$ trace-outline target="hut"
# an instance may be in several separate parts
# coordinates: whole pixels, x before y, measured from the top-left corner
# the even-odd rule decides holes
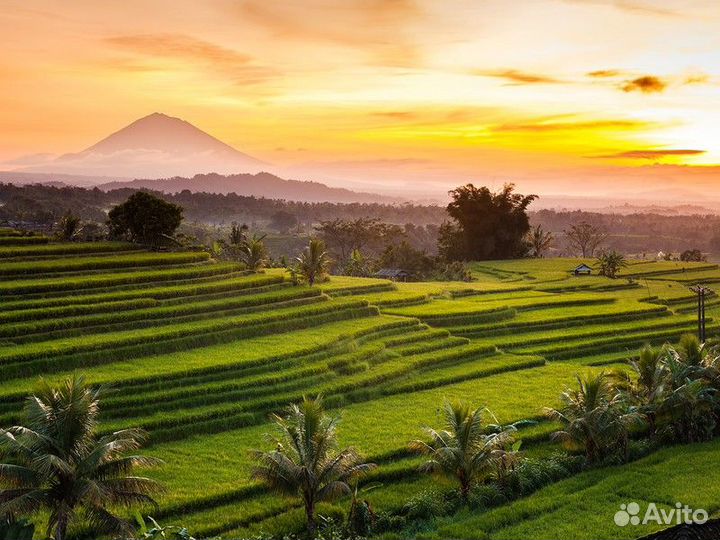
[[[375,277],[393,280],[394,281],[408,281],[410,277],[410,273],[402,269],[398,268],[382,268],[377,272],[375,273]]]
[[[589,265],[583,263],[583,264],[578,265],[573,271],[574,276],[586,275],[591,275],[592,273],[592,268],[588,266]]]

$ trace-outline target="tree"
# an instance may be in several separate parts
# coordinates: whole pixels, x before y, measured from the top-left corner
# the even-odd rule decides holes
[[[308,246],[299,257],[296,258],[296,264],[294,268],[294,272],[305,280],[311,288],[317,281],[322,281],[326,278],[331,262],[331,260],[326,251],[324,242],[317,239],[311,239]]]
[[[681,339],[678,347],[665,347],[661,360],[665,374],[663,394],[657,408],[657,423],[663,434],[681,442],[691,443],[711,439],[717,426],[720,409],[718,394],[720,387],[719,371],[720,363],[718,351],[700,343],[697,337],[687,333]]]
[[[607,239],[607,234],[599,228],[584,221],[571,226],[569,230],[565,230],[564,233],[572,249],[576,250],[583,258],[588,257],[593,257],[596,250]]]
[[[352,220],[337,219],[329,221],[323,221],[315,228],[321,238],[331,250],[340,263],[345,263],[348,259],[353,250],[363,251],[366,247],[373,251],[379,252],[389,244],[394,243],[405,236],[402,229],[396,225],[384,223],[376,218],[360,218]]]
[[[642,414],[625,411],[623,396],[612,384],[612,376],[604,371],[584,377],[577,376],[578,389],[568,389],[561,395],[562,409],[545,408],[544,412],[547,417],[562,424],[563,429],[552,433],[552,439],[559,442],[572,451],[582,450],[588,462],[595,463],[617,453],[626,461],[628,457],[629,428],[633,425],[642,423]]]
[[[650,435],[654,437],[657,431],[657,411],[662,401],[665,388],[665,382],[667,377],[663,357],[667,351],[646,345],[640,352],[638,358],[629,362],[635,377],[628,377],[624,371],[619,374],[625,384],[625,391],[629,394],[631,403],[635,404],[640,412],[646,416]]]
[[[552,233],[544,230],[541,225],[538,225],[530,230],[527,236],[527,242],[530,248],[529,253],[531,257],[542,258],[547,250],[550,248],[554,240]]]
[[[272,215],[270,221],[270,226],[276,230],[281,234],[287,234],[291,229],[297,225],[298,221],[296,216],[284,210],[279,210]]]
[[[240,247],[240,255],[242,262],[246,265],[249,270],[257,271],[263,268],[267,262],[267,251],[263,242],[264,236],[260,237],[254,235],[251,239],[248,239],[243,242]]]
[[[229,236],[229,240],[231,245],[239,246],[246,241],[247,232],[249,228],[244,222],[240,227],[236,221],[231,224],[231,230]]]
[[[449,192],[452,198],[446,209],[449,216],[455,222],[441,227],[438,245],[441,255],[449,260],[474,260],[503,259],[521,257],[527,252],[526,235],[531,231],[526,210],[530,203],[538,197],[534,195],[522,195],[514,193],[514,184],[506,184],[501,191],[494,193],[486,187],[477,188],[470,183]]]
[[[133,242],[153,246],[157,246],[163,243],[172,236],[183,220],[183,207],[165,201],[149,193],[139,191],[132,195],[123,203],[110,210],[108,223],[111,237],[127,239]]]
[[[435,261],[420,250],[414,249],[407,241],[403,241],[396,245],[388,245],[380,256],[379,265],[385,268],[400,268],[407,271],[416,279],[423,277],[429,277],[435,266]]]
[[[599,268],[599,275],[614,279],[616,278],[620,269],[628,266],[628,263],[623,255],[613,250],[613,251],[601,253],[597,258],[597,264]]]
[[[696,249],[689,249],[691,250],[686,250],[682,252],[680,256],[680,260],[684,262],[703,262],[707,260],[700,250]]]
[[[302,402],[289,406],[286,416],[272,415],[279,435],[274,438],[275,450],[268,452],[254,451],[253,455],[257,463],[252,472],[252,477],[263,482],[270,488],[282,494],[298,497],[302,500],[307,520],[307,529],[310,536],[314,537],[316,529],[316,504],[323,501],[330,501],[351,493],[349,482],[360,477],[377,467],[373,463],[363,463],[355,448],[347,448],[337,453],[337,429],[338,418],[332,418],[326,415],[320,398],[312,399],[304,398]]]
[[[425,472],[442,474],[457,479],[460,485],[460,494],[466,503],[472,486],[492,475],[513,443],[513,434],[516,430],[515,426],[486,426],[483,422],[483,408],[472,409],[468,403],[446,403],[443,408],[445,422],[444,429],[439,431],[431,428],[425,428],[431,443],[420,440],[411,441],[410,449],[431,458],[420,468]],[[486,430],[493,431],[486,434]]]
[[[18,516],[32,514],[45,508],[49,513],[47,535],[57,540],[65,540],[68,526],[76,520],[81,510],[89,523],[100,531],[114,533],[128,533],[130,524],[110,511],[120,506],[128,507],[139,504],[156,504],[151,495],[160,489],[159,484],[147,478],[132,475],[134,467],[146,467],[158,464],[158,460],[134,454],[146,439],[145,433],[136,429],[127,429],[103,436],[97,436],[100,390],[87,388],[81,377],[72,377],[56,388],[43,384],[37,393],[28,399],[24,410],[27,424],[0,431],[0,451],[5,461],[0,466],[0,483],[6,488],[0,491],[0,515]]]
[[[370,275],[370,264],[359,250],[355,249],[351,254],[347,264],[345,265],[344,274],[348,276],[361,277],[366,277]]]
[[[67,211],[58,223],[55,235],[58,240],[67,242],[75,240],[79,237],[83,229],[81,219],[70,211]]]

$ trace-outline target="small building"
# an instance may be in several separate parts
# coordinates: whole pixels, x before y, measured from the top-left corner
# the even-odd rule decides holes
[[[396,268],[383,268],[375,273],[375,277],[393,280],[394,281],[407,281],[410,277],[410,273],[402,269]]]
[[[574,269],[573,273],[575,276],[586,275],[591,275],[592,273],[592,268],[587,265],[583,263],[578,266]]]

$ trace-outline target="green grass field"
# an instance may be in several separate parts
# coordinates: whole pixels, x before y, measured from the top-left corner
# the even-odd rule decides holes
[[[437,424],[443,400],[462,399],[489,407],[501,423],[540,418],[541,407],[556,405],[561,391],[581,372],[621,366],[642,344],[672,341],[695,328],[689,286],[696,280],[720,280],[720,269],[704,263],[634,262],[616,279],[572,276],[570,272],[581,260],[557,259],[473,263],[474,282],[396,283],[380,279],[335,277],[317,287],[293,286],[281,269],[248,274],[234,264],[213,262],[205,253],[146,253],[122,243],[58,244],[5,232],[0,251],[0,426],[20,422],[22,403],[41,377],[57,382],[78,369],[90,383],[107,385],[102,411],[104,432],[134,426],[150,431],[150,453],[167,463],[153,474],[167,486],[158,515],[162,522],[187,525],[196,536],[221,535],[226,538],[297,529],[302,522],[294,501],[269,496],[249,479],[250,449],[267,447],[268,415],[305,395],[323,394],[332,414],[340,415],[340,441],[382,464],[376,476],[383,485],[368,495],[378,511],[394,511],[434,481],[417,473],[418,459],[408,453],[407,442],[422,435],[422,427]],[[527,498],[486,512],[467,512],[440,520],[422,534],[429,538],[636,538],[638,531],[615,527],[611,519],[618,503],[627,498],[687,501],[718,512],[717,474],[708,463],[717,458],[717,443],[688,448],[670,448],[623,467],[585,473],[552,485]],[[542,423],[519,433],[527,452],[537,456],[552,450],[545,440],[552,426]],[[709,303],[709,331],[720,329],[720,308]],[[654,478],[663,478],[662,488],[655,491]],[[347,509],[347,501],[340,501],[335,508]]]

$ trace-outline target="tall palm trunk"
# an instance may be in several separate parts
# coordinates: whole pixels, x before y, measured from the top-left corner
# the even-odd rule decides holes
[[[313,500],[306,500],[305,505],[305,509],[307,521],[307,531],[310,539],[314,539],[316,534],[316,528],[317,530],[315,515],[315,504]]]
[[[68,518],[67,513],[63,510],[61,510],[58,515],[55,531],[54,540],[65,540],[66,536],[66,532],[68,523]]]
[[[469,500],[469,495],[471,486],[468,477],[462,471],[458,478],[461,485],[461,495],[463,502],[467,504]]]

